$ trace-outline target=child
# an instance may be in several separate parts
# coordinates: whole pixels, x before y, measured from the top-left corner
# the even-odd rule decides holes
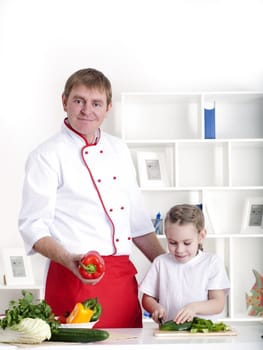
[[[152,314],[153,321],[158,322],[168,320],[173,320],[177,323],[182,323],[193,320],[195,316],[204,318],[215,319],[219,319],[224,308],[225,302],[225,297],[228,293],[230,285],[223,262],[214,254],[202,251],[202,243],[206,236],[203,213],[197,206],[184,204],[172,207],[167,214],[165,218],[165,233],[168,244],[169,253],[164,254],[159,256],[155,259],[140,286],[140,290],[143,294],[142,299],[142,304],[145,310]]]

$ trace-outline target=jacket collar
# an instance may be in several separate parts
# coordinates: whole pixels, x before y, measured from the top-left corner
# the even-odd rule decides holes
[[[87,139],[73,128],[71,126],[68,121],[68,117],[64,119],[64,125],[63,123],[62,129],[65,130],[68,135],[77,140],[81,140],[87,146],[92,146],[97,145],[100,139],[101,135],[101,128],[97,129],[96,136],[94,141],[92,144],[88,143]]]

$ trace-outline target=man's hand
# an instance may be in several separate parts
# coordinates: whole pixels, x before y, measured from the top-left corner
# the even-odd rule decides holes
[[[97,283],[103,278],[103,275],[96,279],[86,279],[82,277],[79,271],[79,264],[81,260],[85,255],[86,254],[70,254],[68,258],[67,265],[63,265],[66,267],[77,277],[85,284],[95,285]]]
[[[93,285],[99,282],[103,276],[97,279],[92,279],[88,280],[83,278],[80,274],[78,268],[80,260],[86,255],[84,254],[72,254],[67,251],[63,246],[51,237],[47,236],[40,239],[35,243],[33,247],[35,251],[48,258],[49,259],[62,265],[68,269],[85,284],[89,284]]]

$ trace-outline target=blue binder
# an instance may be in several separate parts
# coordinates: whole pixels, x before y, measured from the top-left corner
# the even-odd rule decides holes
[[[205,139],[214,139],[216,138],[215,123],[215,107],[211,109],[207,109],[205,108],[204,113],[205,121],[204,119],[205,131]]]

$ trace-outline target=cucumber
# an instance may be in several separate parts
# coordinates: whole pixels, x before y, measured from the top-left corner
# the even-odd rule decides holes
[[[105,330],[94,329],[74,328],[58,328],[56,332],[52,334],[51,339],[50,337],[49,341],[62,342],[82,342],[80,343],[92,342],[101,341],[106,339],[109,337],[109,333]]]
[[[171,320],[169,320],[160,325],[159,328],[160,330],[171,331],[181,331],[190,330],[191,326],[192,326],[192,322],[186,322],[179,324]]]

